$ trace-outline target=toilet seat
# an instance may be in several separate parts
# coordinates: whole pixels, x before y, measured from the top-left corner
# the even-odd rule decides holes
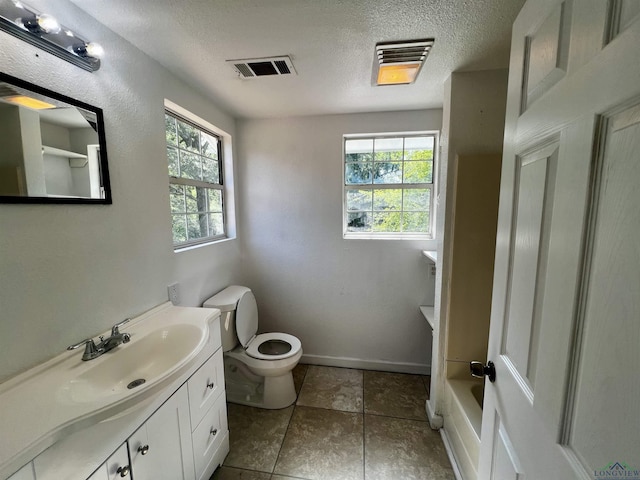
[[[239,300],[236,309],[236,324],[237,336],[247,355],[255,359],[271,361],[286,359],[294,356],[301,351],[301,343],[299,339],[292,335],[275,332],[256,335],[258,328],[258,313],[255,298],[252,292],[248,289],[245,290]],[[260,346],[265,343],[274,340],[288,343],[292,348],[287,352],[282,354],[270,354],[260,352]]]
[[[286,359],[295,355],[301,350],[301,342],[297,337],[284,333],[274,332],[257,335],[250,340],[245,351],[247,355],[256,359],[270,361]],[[292,347],[289,351],[285,353],[277,355],[261,353],[259,350],[260,346],[264,343],[273,340],[281,341],[287,343]]]

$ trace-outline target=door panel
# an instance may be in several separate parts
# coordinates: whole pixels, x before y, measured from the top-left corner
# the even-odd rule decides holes
[[[578,327],[581,332],[574,369],[573,388],[570,393],[567,404],[570,414],[567,434],[568,444],[587,472],[592,472],[602,468],[613,460],[639,463],[637,447],[640,443],[640,417],[637,413],[637,399],[640,395],[640,350],[637,345],[640,340],[640,304],[637,300],[640,289],[640,249],[638,241],[638,226],[640,222],[640,190],[632,179],[640,180],[640,106],[635,105],[603,121],[602,146],[591,205],[590,240],[586,253]]]
[[[610,27],[610,40],[614,39],[619,34],[628,28],[631,24],[637,20],[640,13],[640,3],[636,0],[612,0],[609,2]]]
[[[521,474],[521,469],[515,451],[507,433],[503,427],[498,416],[496,416],[496,426],[494,430],[496,438],[494,440],[495,447],[494,452],[494,457],[492,463],[492,475],[491,480],[524,480],[525,476]]]
[[[558,153],[558,144],[554,143],[516,159],[516,183],[514,216],[511,222],[514,224],[511,267],[509,283],[507,314],[504,329],[506,336],[503,341],[502,355],[511,362],[522,379],[521,384],[526,386],[526,394],[532,401],[535,368],[539,345],[540,318],[535,307],[541,301],[538,283],[544,278],[539,278],[539,270],[544,271],[545,248],[543,234],[543,219],[550,216],[552,200],[554,174]]]
[[[569,47],[569,18],[570,8],[565,1],[556,6],[542,23],[530,34],[526,38],[526,48],[524,58],[525,81],[523,91],[527,93],[522,98],[523,111],[563,77],[567,68],[567,55]]]

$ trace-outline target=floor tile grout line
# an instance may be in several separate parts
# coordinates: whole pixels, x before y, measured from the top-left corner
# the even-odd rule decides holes
[[[308,365],[305,370],[303,378],[300,387],[300,393],[296,394],[296,399],[293,404],[294,408],[290,417],[288,421],[286,430],[279,448],[278,454],[271,473],[272,477],[275,473],[275,469],[277,465],[280,458],[285,440],[290,428],[292,420],[296,410],[298,407],[297,403],[301,392],[302,392],[308,371],[309,371]]]
[[[302,391],[306,384],[307,376],[309,376],[309,369],[315,365],[305,364],[300,380],[300,389],[293,404],[293,409],[290,416],[287,421],[285,431],[277,453],[276,459],[270,471],[256,470],[251,468],[235,467],[228,467],[231,468],[258,473],[266,475],[271,479],[277,476],[299,480],[310,480],[305,477],[293,476],[274,472],[282,456],[284,443],[288,435],[291,431],[292,421],[296,411],[300,409],[299,407],[317,410],[331,411],[340,413],[357,414],[361,416],[362,420],[361,434],[362,436],[362,480],[367,479],[367,443],[366,434],[368,421],[373,421],[373,418],[367,418],[368,416],[373,417],[380,417],[395,420],[405,420],[409,422],[419,422],[415,427],[423,429],[417,425],[424,424],[428,425],[428,419],[409,418],[401,416],[366,412],[365,404],[367,391],[365,379],[370,371],[361,369],[346,368],[349,370],[354,370],[359,371],[362,380],[360,386],[362,402],[362,409],[358,411],[342,410],[330,407],[303,405],[298,404]],[[428,376],[420,375],[423,377],[421,382],[428,399],[429,395],[429,386],[426,382]],[[400,373],[400,375],[414,375]],[[392,372],[380,372],[383,373],[394,373]],[[371,371],[372,374],[378,371]],[[324,366],[317,366],[321,368]]]
[[[275,474],[275,470],[281,455],[285,441],[291,425],[293,417],[298,407],[296,406],[294,401],[294,408],[288,421],[286,430],[279,448],[278,455],[276,456],[276,460],[273,467],[272,472],[271,471],[272,476]]]
[[[366,417],[364,413],[361,415],[363,416],[362,423],[362,440],[363,438],[362,445],[362,452],[363,480],[367,479],[366,478],[366,425],[365,427]],[[364,396],[364,391],[363,394]]]
[[[391,415],[379,414],[367,412],[364,412],[365,415],[373,416],[377,417],[390,418],[400,420],[414,421],[424,423],[428,423],[428,418],[420,419],[404,417],[397,416]]]
[[[366,478],[366,448],[365,425],[366,418],[365,415],[365,373],[366,372],[362,371],[362,468],[363,466],[362,475],[362,479],[365,480]]]
[[[299,407],[315,409],[322,410],[333,411],[343,413],[366,415],[403,420],[414,421],[424,423],[428,423],[428,418],[421,419],[415,418],[406,417],[374,413],[363,411],[355,411],[343,410],[331,408],[316,406],[297,404],[296,402],[295,407]]]

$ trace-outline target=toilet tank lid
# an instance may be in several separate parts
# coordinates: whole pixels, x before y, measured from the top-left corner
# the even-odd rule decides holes
[[[203,303],[203,307],[208,308],[217,308],[224,312],[235,310],[239,300],[246,292],[250,292],[249,288],[242,286],[233,285],[227,287],[210,298]]]

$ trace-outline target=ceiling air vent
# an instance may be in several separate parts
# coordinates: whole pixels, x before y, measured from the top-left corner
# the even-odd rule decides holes
[[[434,38],[397,42],[384,42],[376,44],[377,68],[377,85],[392,85],[413,83],[417,76],[434,43]]]
[[[280,56],[276,57],[272,57],[249,59],[227,60],[226,62],[231,65],[240,77],[246,79],[266,76],[283,75],[295,75],[296,73],[291,60],[289,56]]]

